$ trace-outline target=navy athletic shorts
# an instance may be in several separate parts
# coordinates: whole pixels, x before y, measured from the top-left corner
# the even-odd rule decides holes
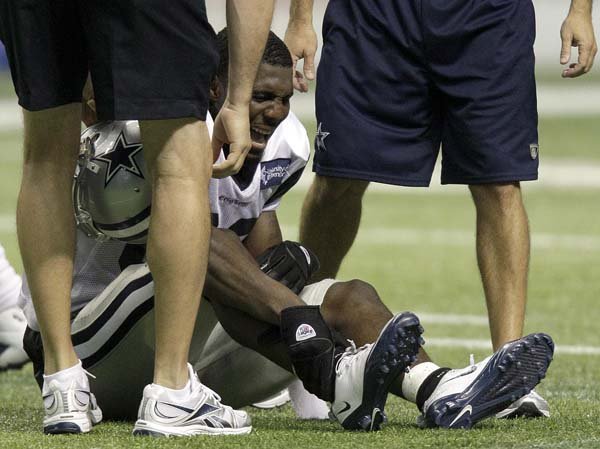
[[[465,184],[496,183],[537,179],[538,161],[537,106],[534,67],[535,15],[532,0],[330,0],[323,25],[324,44],[317,75],[316,108],[318,129],[315,141],[314,172],[326,176],[358,179],[409,186],[428,186],[441,144],[442,158],[442,183]]]
[[[0,0],[0,37],[5,45],[15,89],[22,107],[31,111],[41,110],[81,101],[83,86],[89,70],[92,76],[98,115],[101,120],[150,119],[164,119],[186,117],[205,119],[208,105],[209,87],[218,63],[218,55],[215,44],[215,34],[207,19],[204,0]]]

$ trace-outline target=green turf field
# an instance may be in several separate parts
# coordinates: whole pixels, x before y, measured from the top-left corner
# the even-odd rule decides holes
[[[422,430],[415,427],[416,408],[394,397],[388,404],[389,425],[377,434],[346,433],[330,422],[298,422],[289,406],[273,411],[250,410],[254,423],[254,433],[248,437],[204,438],[157,440],[130,437],[131,423],[103,423],[89,435],[74,437],[46,437],[40,433],[42,411],[39,393],[30,375],[30,365],[20,371],[0,374],[0,448],[107,448],[162,447],[343,448],[505,447],[574,448],[600,447],[600,332],[600,306],[600,189],[530,189],[524,189],[530,217],[533,239],[527,331],[545,331],[553,336],[560,350],[538,391],[550,401],[553,416],[547,420],[485,421],[471,431]],[[488,355],[488,350],[446,346],[448,338],[477,342],[488,339],[482,290],[479,282],[474,249],[474,211],[467,193],[368,193],[362,227],[357,242],[342,269],[342,278],[362,278],[374,284],[390,308],[397,311],[406,309],[425,313],[425,338],[436,344],[425,346],[438,363],[459,366],[467,365],[471,351],[478,360]],[[554,164],[560,164],[559,157],[564,156],[598,164],[600,159],[598,117],[583,117],[566,120],[542,120],[540,125],[543,153]],[[20,267],[14,231],[14,210],[20,175],[19,132],[2,132],[0,136],[0,239],[13,263]],[[289,194],[281,209],[280,218],[289,239],[296,237],[299,209],[304,192],[300,189]],[[475,316],[472,324],[447,324],[434,319],[449,314]],[[594,354],[578,354],[587,348]]]

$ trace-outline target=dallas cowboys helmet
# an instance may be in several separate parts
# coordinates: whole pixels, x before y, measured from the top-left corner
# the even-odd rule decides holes
[[[150,219],[151,188],[142,149],[139,126],[137,121],[104,121],[96,124],[86,129],[82,134],[79,158],[73,185],[73,196],[77,226],[89,236],[102,240],[112,238],[131,243],[145,243]]]

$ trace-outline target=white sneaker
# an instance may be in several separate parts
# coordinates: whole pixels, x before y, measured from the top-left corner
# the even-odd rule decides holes
[[[26,320],[20,308],[16,307],[12,307],[0,313],[0,371],[11,369],[18,369],[28,362],[29,358],[23,349],[22,340],[27,325]]]
[[[262,401],[252,404],[253,407],[261,409],[271,409],[275,408],[280,407],[286,404],[290,401],[290,395],[287,388],[274,395]]]
[[[346,429],[359,430],[378,430],[386,419],[384,409],[390,386],[399,374],[407,369],[415,360],[422,341],[420,336],[423,331],[416,316],[409,312],[394,316],[382,330],[376,342],[357,349],[353,343],[339,359],[336,368],[335,399],[331,406],[331,413]]]
[[[496,418],[510,418],[523,417],[528,418],[545,417],[550,417],[549,403],[534,390],[532,390],[529,394],[524,396],[520,399],[510,405],[510,406],[496,414]]]
[[[228,406],[221,404],[221,398],[214,392],[207,387],[201,384],[192,366],[188,363],[189,379],[189,397],[183,401],[172,401],[169,390],[159,385],[150,384],[145,387],[133,433],[134,435],[165,436],[218,435],[237,435],[250,433],[252,429],[251,420],[246,412],[235,410]]]
[[[506,344],[494,354],[481,362],[459,370],[452,370],[445,374],[436,388],[424,404],[420,425],[429,427],[434,426],[449,428],[470,428],[480,420],[494,415],[527,394],[544,378],[553,355],[554,345],[551,337],[540,332]]]
[[[90,431],[92,426],[98,424],[102,419],[102,413],[96,402],[94,395],[90,391],[88,379],[88,374],[79,363],[75,368],[73,374],[69,378],[62,381],[53,380],[49,382],[44,378],[42,393],[45,411],[45,416],[43,422],[43,429],[46,434],[84,433]]]

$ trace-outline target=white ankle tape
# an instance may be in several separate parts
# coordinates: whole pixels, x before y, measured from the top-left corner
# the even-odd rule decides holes
[[[421,385],[430,374],[440,368],[439,366],[431,362],[424,362],[413,367],[404,376],[402,384],[402,393],[405,399],[416,404],[417,394]]]

